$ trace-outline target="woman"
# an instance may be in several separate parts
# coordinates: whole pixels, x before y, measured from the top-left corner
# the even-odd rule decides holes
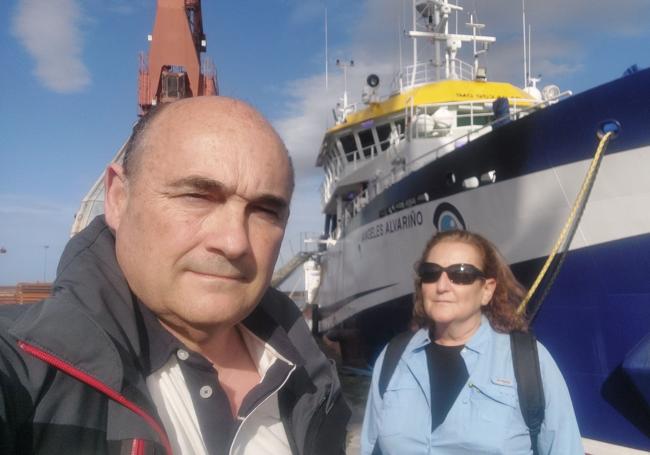
[[[362,430],[361,455],[380,454],[533,454],[530,435],[519,406],[508,332],[516,330],[525,331],[528,323],[515,312],[525,293],[496,247],[478,234],[456,230],[438,233],[428,242],[420,260],[416,265],[414,320],[420,328],[409,341],[382,395],[378,387],[379,374],[385,355],[385,349],[380,355],[375,366]],[[546,349],[538,343],[539,360],[545,397],[545,416],[537,442],[538,454],[585,454],[567,388],[560,372]]]

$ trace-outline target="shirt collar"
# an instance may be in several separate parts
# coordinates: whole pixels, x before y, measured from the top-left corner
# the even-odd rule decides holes
[[[255,309],[241,324],[244,337],[247,346],[259,369],[265,371],[270,365],[272,359],[277,357],[289,364],[301,365],[305,362],[292,343],[284,329],[272,320],[260,303]],[[188,350],[181,341],[176,338],[163,327],[155,314],[138,299],[138,306],[142,315],[144,339],[145,337],[144,360],[145,375],[151,374],[164,366],[170,357],[180,349]]]
[[[480,354],[484,352],[488,345],[492,330],[489,321],[485,315],[481,315],[481,324],[476,332],[465,345],[465,347]],[[413,352],[424,349],[428,344],[432,343],[429,334],[429,329],[423,328],[417,331],[409,343],[407,350]]]
[[[467,348],[480,354],[484,352],[487,349],[492,331],[489,321],[485,315],[481,315],[481,324],[479,328],[465,345]]]

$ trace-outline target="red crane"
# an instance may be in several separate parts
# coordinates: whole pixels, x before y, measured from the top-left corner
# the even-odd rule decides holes
[[[193,96],[218,95],[218,89],[215,66],[211,60],[203,54],[206,49],[206,38],[202,28],[201,0],[157,0],[157,8],[150,49],[148,57],[141,52],[138,85],[139,116],[145,115],[154,105]]]

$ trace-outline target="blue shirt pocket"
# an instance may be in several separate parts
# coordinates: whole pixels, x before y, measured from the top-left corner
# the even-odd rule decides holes
[[[414,421],[421,421],[423,416],[425,421],[428,412],[430,413],[426,400],[418,386],[414,384],[400,385],[395,386],[389,386],[384,394],[382,407],[380,435],[383,437],[389,437],[397,435],[406,435],[414,431]]]
[[[478,451],[485,453],[500,453],[506,439],[508,439],[512,430],[513,419],[519,411],[517,393],[515,386],[492,381],[479,383],[469,382],[470,391],[469,397],[470,407],[470,422],[471,434],[468,441]]]
[[[469,383],[470,389],[470,401],[473,417],[477,416],[491,422],[501,422],[508,423],[512,416],[512,412],[518,408],[518,401],[517,392],[514,384],[504,384],[493,379],[488,383]]]

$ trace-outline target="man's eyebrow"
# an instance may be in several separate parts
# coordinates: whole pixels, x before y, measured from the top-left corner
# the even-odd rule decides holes
[[[226,189],[224,184],[216,180],[198,176],[189,176],[171,182],[168,186],[174,189],[180,189],[185,188],[194,189],[199,191],[212,193],[215,192],[222,192]]]
[[[274,195],[264,194],[254,199],[256,203],[271,207],[276,210],[283,210],[288,209],[289,205],[288,201],[283,198]]]
[[[219,181],[199,176],[189,176],[171,182],[168,186],[174,189],[188,189],[212,194],[217,193],[223,193],[227,192],[226,185]],[[250,201],[271,207],[277,210],[283,210],[288,208],[289,202],[284,198],[271,194],[261,194]]]

